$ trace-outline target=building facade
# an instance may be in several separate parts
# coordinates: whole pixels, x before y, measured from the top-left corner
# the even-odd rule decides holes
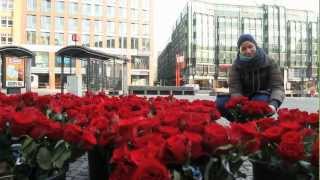
[[[129,59],[128,68],[128,85],[149,85],[153,83],[155,67],[153,66],[155,59],[153,52],[154,44],[153,28],[154,24],[153,19],[154,8],[153,1],[147,0],[22,0],[0,0],[0,8],[1,24],[0,31],[1,39],[0,46],[11,45],[15,45],[22,46],[32,51],[37,55],[32,63],[31,74],[38,76],[38,87],[54,89],[59,87],[60,77],[61,57],[55,57],[55,53],[64,46],[73,45],[80,45]],[[71,67],[67,71],[71,75],[78,72],[85,74],[85,62],[65,59],[65,67]],[[74,42],[72,37],[77,37],[78,41]]]
[[[308,11],[286,9],[285,7],[273,5],[251,6],[216,4],[208,2],[192,1],[187,3],[183,11],[177,21],[171,36],[171,41],[162,52],[158,58],[158,81],[165,82],[169,85],[175,85],[176,55],[183,55],[185,66],[180,69],[184,84],[199,84],[201,88],[205,89],[218,88],[228,88],[228,83],[227,81],[230,67],[237,54],[237,41],[239,36],[244,33],[249,33],[254,36],[259,46],[263,48],[280,65],[284,78],[287,92],[307,89],[315,85],[317,74],[317,45],[319,38],[318,19],[315,13]],[[173,67],[166,67],[169,65]]]

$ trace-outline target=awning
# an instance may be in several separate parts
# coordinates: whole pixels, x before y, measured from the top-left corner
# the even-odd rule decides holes
[[[58,56],[63,56],[81,58],[92,58],[101,60],[118,59],[125,60],[127,59],[116,55],[109,54],[99,51],[95,50],[82,46],[70,45],[72,46],[67,46],[59,50],[55,53],[57,57]]]
[[[33,57],[36,55],[33,52],[23,47],[17,46],[2,46],[4,47],[0,47],[0,54],[11,55],[9,56],[24,57]]]

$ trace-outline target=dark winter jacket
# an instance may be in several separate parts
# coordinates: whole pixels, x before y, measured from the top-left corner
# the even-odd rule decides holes
[[[241,95],[250,97],[255,93],[261,91],[266,91],[271,93],[270,98],[270,104],[274,105],[277,109],[283,101],[285,96],[284,89],[284,84],[280,69],[276,62],[264,53],[262,49],[258,48],[256,53],[260,53],[257,58],[249,62],[241,62],[238,55],[231,68],[229,79],[229,89],[231,96]]]

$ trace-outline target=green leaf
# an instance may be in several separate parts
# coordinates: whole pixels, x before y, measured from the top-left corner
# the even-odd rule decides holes
[[[64,116],[60,113],[58,113],[54,115],[53,119],[55,119],[57,121],[64,121]]]
[[[49,117],[50,117],[51,113],[52,115],[52,110],[51,109],[47,109],[46,112],[46,116]]]
[[[53,161],[53,166],[58,168],[62,168],[66,160],[68,160],[71,156],[71,150],[69,149],[65,149],[65,151],[61,154],[58,155],[60,156],[56,156],[54,162]]]
[[[32,142],[33,144],[33,139],[31,137],[27,136],[25,136],[25,137],[22,144],[21,148],[22,150],[26,148],[31,145]]]
[[[36,160],[37,158],[37,162],[41,169],[42,168],[44,170],[48,170],[52,168],[51,162],[52,156],[50,151],[45,147],[41,147],[38,152],[37,155]]]
[[[181,176],[179,172],[175,170],[173,172],[173,180],[181,180]]]
[[[30,158],[32,155],[32,154],[36,152],[39,146],[40,145],[36,143],[32,138],[28,137],[26,137],[28,138],[23,141],[21,151],[23,155],[26,159]]]

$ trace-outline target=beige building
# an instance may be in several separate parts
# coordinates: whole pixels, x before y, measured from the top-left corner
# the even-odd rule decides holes
[[[37,76],[39,88],[48,88],[53,89],[58,88],[60,81],[60,77],[61,57],[55,57],[55,52],[67,45],[81,45],[112,54],[121,56],[125,56],[129,59],[128,70],[128,85],[152,85],[154,80],[154,74],[155,55],[153,54],[154,42],[153,28],[154,24],[153,20],[154,6],[152,0],[0,0],[0,10],[1,24],[0,31],[1,39],[0,46],[11,45],[16,45],[24,47],[32,51],[37,55],[32,63],[31,71],[32,75]],[[70,74],[78,72],[83,66],[82,61],[71,61],[67,59],[64,66],[70,67]],[[79,38],[79,42],[72,41],[72,37],[75,33]]]

